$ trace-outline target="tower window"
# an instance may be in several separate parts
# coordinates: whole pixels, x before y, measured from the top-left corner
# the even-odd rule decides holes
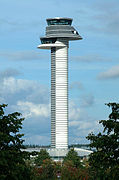
[[[56,42],[56,38],[41,38],[41,43],[44,44],[49,44],[50,43],[51,44]]]
[[[48,26],[51,25],[71,25],[72,24],[72,20],[68,19],[49,19],[51,20],[47,20]]]

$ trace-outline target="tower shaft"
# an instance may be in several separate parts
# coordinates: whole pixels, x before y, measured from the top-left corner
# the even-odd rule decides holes
[[[60,40],[58,44],[63,43],[65,46],[61,48],[59,47],[52,47],[51,50],[51,147],[54,148],[68,148],[68,41],[66,40]]]

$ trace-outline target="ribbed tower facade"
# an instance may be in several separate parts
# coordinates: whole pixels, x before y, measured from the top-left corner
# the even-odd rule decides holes
[[[72,19],[70,18],[60,18],[58,17],[56,18],[47,19],[47,23],[48,25],[46,28],[46,35],[47,36],[39,38],[41,39],[41,45],[38,46],[38,48],[43,49],[51,49],[51,148],[63,149],[67,149],[68,147],[68,53],[69,41],[72,40],[78,40],[82,39],[81,37],[71,24],[72,24]]]

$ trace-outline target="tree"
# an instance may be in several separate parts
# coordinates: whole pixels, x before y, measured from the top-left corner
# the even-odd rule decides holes
[[[8,105],[2,104],[4,105],[0,105],[0,179],[3,180],[20,180],[24,179],[25,180],[30,179],[30,169],[28,168],[27,167],[24,160],[30,156],[25,152],[23,152],[22,153],[21,148],[23,148],[23,142],[22,138],[23,134],[20,134],[19,131],[22,127],[22,122],[24,119],[25,118],[20,118],[21,114],[17,112],[12,113],[7,115],[5,115],[4,108]]]
[[[92,133],[87,136],[87,139],[91,141],[90,145],[92,148],[96,148],[96,151],[90,155],[89,159],[89,163],[91,167],[91,168],[94,172],[95,176],[100,178],[101,179],[112,179],[116,180],[119,179],[119,104],[115,103],[108,103],[110,104],[105,104],[112,109],[112,111],[110,115],[108,120],[102,120],[98,122],[103,125],[104,129],[102,134],[100,131],[97,135],[95,135]]]
[[[45,149],[41,149],[39,153],[38,154],[38,155],[35,159],[35,163],[37,166],[41,166],[42,165],[44,160],[49,159],[50,160],[51,159],[49,154]]]
[[[90,177],[89,172],[88,167],[82,165],[81,160],[80,162],[80,157],[78,155],[76,151],[73,150],[75,149],[71,149],[68,153],[64,159],[62,168],[61,175],[62,179],[69,180],[86,180],[91,179],[91,175]]]
[[[41,149],[39,153],[38,153],[36,158],[35,159],[35,166],[36,164],[35,168],[36,176],[38,179],[39,180],[47,180],[48,178],[48,180],[52,179],[50,180],[56,179],[56,173],[55,175],[56,169],[55,171],[56,167],[55,164],[51,159],[49,153],[45,150],[47,149]]]
[[[68,161],[71,161],[75,167],[81,167],[80,157],[79,157],[77,152],[75,151],[73,150],[75,149],[71,149],[64,158],[63,164],[64,163]]]
[[[42,164],[41,166],[35,166],[34,170],[35,174],[35,178],[37,178],[34,180],[56,180],[55,168],[54,163],[51,159],[45,159]]]

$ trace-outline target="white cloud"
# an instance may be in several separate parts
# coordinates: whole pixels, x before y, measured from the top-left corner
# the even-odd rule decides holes
[[[80,121],[72,121],[70,122],[70,126],[75,127],[77,127],[78,130],[84,130],[85,129],[86,130],[91,128],[95,125],[93,124],[92,126],[92,122],[88,122],[87,120],[87,122],[79,120]]]
[[[0,56],[4,58],[7,58],[8,60],[21,61],[22,60],[23,61],[38,60],[46,58],[45,55],[41,55],[41,53],[39,53],[36,49],[35,51],[31,50],[27,51],[23,50],[25,51],[12,51],[14,52],[8,51],[0,51]]]
[[[16,79],[13,77],[6,77],[2,79],[1,78],[1,83],[0,90],[1,96],[0,100],[2,100],[4,104],[3,97],[7,102],[9,106],[10,104],[10,112],[12,109],[12,112],[17,111],[21,112],[23,116],[25,119],[23,123],[23,132],[25,136],[26,143],[37,144],[45,144],[50,143],[50,106],[48,101],[47,96],[49,97],[49,95],[47,89],[42,86],[37,82],[23,79]],[[84,141],[85,143],[85,136],[87,136],[89,132],[91,132],[96,126],[93,120],[86,112],[83,108],[77,105],[72,101],[68,104],[70,105],[69,114],[69,122],[71,134],[70,132],[69,136],[72,137],[82,139],[82,136]],[[48,136],[45,134],[48,134],[49,139],[45,138]],[[90,100],[89,103],[87,104],[90,104]]]
[[[6,101],[9,105],[9,103],[16,104],[17,101],[29,101],[38,104],[43,104],[48,103],[49,95],[49,93],[48,88],[40,84],[36,81],[23,79],[15,79],[14,77],[10,77],[6,78],[6,77],[0,80],[1,85],[0,88],[0,94],[1,96],[4,100],[5,101],[1,103],[6,103]]]
[[[87,121],[88,122],[80,121],[79,125],[78,130],[83,130],[92,129],[94,127],[95,121],[94,123]]]
[[[96,34],[100,35],[104,34],[105,36],[109,36],[109,38],[116,36],[117,39],[119,34],[118,28],[119,30],[119,20],[118,22],[119,17],[119,13],[118,6],[119,6],[118,1],[95,1],[94,3],[90,3],[86,9],[86,4],[84,8],[84,12],[80,12],[80,10],[77,15],[79,20],[80,17],[80,21],[77,21],[77,24],[79,24],[79,27],[80,29],[83,28],[83,32],[87,31],[86,32],[86,34],[90,32],[92,32],[94,36]],[[80,25],[79,22],[82,22]]]
[[[0,72],[0,79],[12,77],[17,76],[21,74],[17,69],[12,68],[8,68]]]
[[[78,120],[80,117],[80,108],[76,106],[76,105],[72,100],[70,103],[69,109],[70,107],[69,114],[69,119],[72,120],[73,119],[74,120]]]
[[[21,79],[16,79],[13,77],[8,77],[10,78],[5,78],[3,79],[3,83],[2,87],[3,85],[3,90],[7,90],[9,94],[10,93],[14,93],[14,94],[21,91],[26,91],[31,88],[32,89],[36,86],[34,85],[38,85],[37,82],[29,80]]]
[[[3,83],[4,90],[3,88],[4,91],[5,89],[10,91],[8,92],[10,93],[17,93],[19,91],[28,89],[31,85],[31,82],[28,80],[18,79],[12,78],[14,77],[10,77],[8,78],[4,78]]]
[[[73,89],[83,89],[83,86],[81,82],[75,81],[71,83],[70,88]]]
[[[39,118],[41,117],[48,118],[50,113],[50,105],[46,104],[35,104],[31,102],[25,101],[27,102],[22,101],[18,101],[17,103],[17,107],[22,113],[25,118],[32,118],[39,117]]]
[[[50,135],[44,136],[38,134],[36,135],[30,134],[24,138],[25,142],[25,144],[29,144],[42,145],[49,145],[50,144],[50,136],[48,136]],[[48,143],[49,141],[49,144]]]
[[[98,79],[108,79],[115,78],[119,78],[119,65],[115,66],[113,66],[113,67],[104,72],[102,72],[98,75]]]
[[[90,114],[88,111],[88,110],[81,106],[76,105],[75,102],[71,102],[71,106],[69,112],[69,116],[70,114],[71,112],[71,116],[68,117],[70,118],[69,121],[69,139],[70,143],[89,143],[86,139],[86,135],[87,137],[89,133],[94,132],[96,134],[100,131],[102,130],[102,126],[99,124],[98,117],[97,120],[95,116],[95,118],[91,115]]]
[[[84,113],[83,117],[84,115],[84,120],[81,119],[81,118],[77,121],[72,121],[70,122],[70,126],[69,128],[70,132],[69,136],[71,137],[69,137],[71,141],[74,141],[71,143],[90,143],[86,140],[86,136],[88,136],[88,134],[92,132],[96,134],[100,131],[102,131],[102,126],[100,125],[99,124],[93,117],[91,118],[90,116],[90,119],[87,115],[87,119]],[[73,138],[74,140],[72,140],[72,136]],[[75,140],[76,138],[77,140],[76,142]]]
[[[29,21],[29,19],[25,20],[25,17],[23,22],[22,18],[21,20],[15,19],[14,16],[11,20],[11,18],[0,18],[0,22],[1,28],[6,29],[6,31],[9,30],[15,30],[19,31],[24,30],[35,29],[41,27],[41,25],[43,26],[44,24],[41,18],[40,20],[33,19]]]
[[[78,121],[74,121],[76,120],[69,122],[69,124],[71,127],[75,127],[76,125],[76,127],[80,125],[80,122]]]
[[[94,128],[94,121],[92,124],[93,118],[90,117],[86,111],[82,109],[82,107],[79,108],[74,102],[72,102],[70,103],[69,118],[69,124],[70,128],[74,130],[82,132],[80,131],[85,130],[92,129],[93,126]]]
[[[40,84],[36,81],[29,80],[23,79],[17,79],[13,77],[14,73],[12,74],[11,72],[6,74],[0,79],[0,85],[1,83],[0,90],[0,104],[4,103],[8,104],[7,112],[9,113],[16,112],[14,111],[20,112],[25,119],[23,122],[23,129],[21,130],[25,135],[26,145],[27,143],[36,144],[45,144],[50,143],[50,142],[49,138],[46,138],[49,132],[48,137],[50,137],[50,114],[49,95],[48,88]]]
[[[18,22],[14,22],[7,19],[0,18],[0,24],[2,25],[7,24],[12,26],[16,26]]]
[[[81,62],[86,62],[88,63],[91,62],[89,63],[93,62],[91,63],[96,62],[105,62],[112,61],[112,59],[110,58],[105,57],[101,56],[98,54],[89,54],[81,56],[76,56],[72,57],[72,59],[78,62],[78,61]]]
[[[91,94],[86,94],[88,95],[84,95],[82,96],[80,102],[81,100],[81,107],[91,107],[95,102],[94,96]]]

